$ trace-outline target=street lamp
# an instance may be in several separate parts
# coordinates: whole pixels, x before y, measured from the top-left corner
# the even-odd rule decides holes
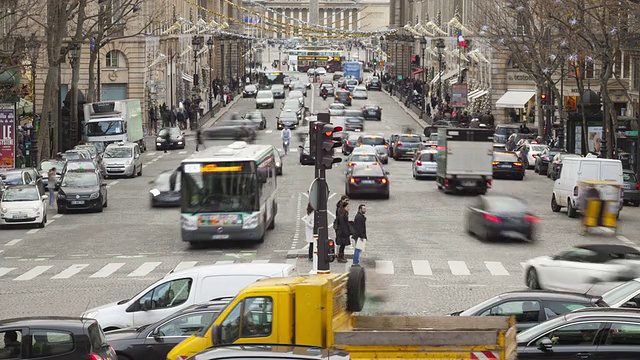
[[[196,102],[198,95],[198,87],[199,83],[197,62],[198,54],[204,42],[204,38],[199,36],[194,36],[192,39],[192,48],[194,52],[194,67],[193,78],[192,99],[193,99],[191,107],[197,106]],[[191,122],[190,127],[192,130],[195,128],[195,124],[197,124],[198,111],[190,111],[190,109],[186,110],[196,118],[194,119],[190,117]]]
[[[393,58],[394,66],[394,71],[393,73],[394,81],[397,80],[397,65],[398,55],[397,57],[398,51],[398,38],[395,34],[393,37],[394,41],[394,46],[395,46]]]
[[[76,86],[78,85],[71,81],[71,87],[70,85],[71,94],[69,128],[69,135],[71,135],[72,124],[77,124],[78,120],[77,107],[77,96],[78,90]],[[76,66],[78,65],[80,52],[80,46],[75,40],[69,45],[68,50],[69,61],[72,71],[72,75],[76,70]],[[59,137],[61,140],[61,120],[59,126]],[[59,150],[62,151],[61,143],[59,141]],[[77,141],[77,139],[72,139],[72,141]],[[73,74],[72,77],[73,80]]]
[[[212,76],[212,70],[213,62],[212,58],[213,54],[213,49],[214,43],[213,36],[212,36],[208,39],[207,44],[209,51],[209,100],[208,107],[209,105],[209,110],[211,113],[213,106],[213,94],[212,83],[213,85]]]
[[[38,141],[37,134],[39,126],[39,121],[36,120],[36,93],[35,88],[36,66],[40,45],[36,38],[35,34],[33,32],[26,45],[29,54],[31,65],[31,81],[32,79],[31,90],[33,95],[32,102],[33,100],[32,109],[33,115],[31,141],[31,161],[32,167],[37,167],[38,161],[38,149],[37,145]]]
[[[445,44],[443,39],[437,39],[436,42],[436,46],[438,50],[438,58],[439,64],[438,69],[439,67],[438,84],[438,88],[437,95],[440,102],[442,102],[442,67],[443,49],[445,48]]]
[[[422,92],[423,102],[422,111],[423,117],[426,112],[426,98],[427,90],[426,92],[427,87],[426,74],[426,49],[427,41],[425,37],[423,36],[420,41],[422,52],[421,51],[422,63],[422,82],[423,84],[422,88]]]

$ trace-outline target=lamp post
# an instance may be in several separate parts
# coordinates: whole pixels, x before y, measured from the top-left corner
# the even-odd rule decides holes
[[[194,52],[194,65],[193,80],[192,97],[191,108],[197,108],[196,99],[197,101],[199,91],[198,64],[197,66],[198,53],[201,49],[204,42],[204,38],[200,36],[194,36],[192,39],[192,48]],[[198,121],[198,111],[191,111],[191,109],[187,109],[191,115],[190,118],[191,122],[190,127],[193,131],[195,128]],[[192,118],[194,115],[195,119]]]
[[[436,42],[436,46],[438,50],[438,63],[439,61],[438,67],[439,71],[438,80],[438,88],[437,95],[440,102],[442,102],[442,71],[443,49],[445,48],[445,44],[443,39],[437,39]]]
[[[35,34],[33,32],[26,45],[29,54],[31,65],[31,82],[32,102],[33,100],[32,109],[33,117],[32,124],[31,145],[30,154],[32,167],[37,167],[38,161],[38,149],[37,145],[38,141],[37,135],[39,124],[36,119],[36,93],[35,88],[36,66],[40,45],[36,38]]]
[[[73,81],[71,81],[70,92],[71,90],[71,104],[70,109],[69,130],[71,130],[71,124],[77,124],[78,119],[77,108],[77,93],[78,91]],[[73,41],[69,46],[68,51],[69,60],[72,71],[72,75],[76,70],[76,66],[78,65],[78,61],[80,53],[80,47],[77,42]],[[59,136],[61,135],[61,131],[59,129]],[[61,143],[59,143],[59,147],[61,147]],[[58,125],[61,126],[61,123]]]
[[[427,92],[426,77],[426,49],[427,41],[425,37],[423,36],[420,41],[421,46],[422,74],[422,84],[423,82],[422,91],[422,96],[423,100],[422,105],[422,111],[423,117],[426,112],[426,96]]]
[[[213,105],[213,90],[212,85],[213,83],[212,78],[212,74],[213,58],[212,60],[213,53],[213,49],[214,43],[213,36],[212,36],[208,39],[207,44],[209,52],[209,98],[208,107],[210,112],[212,111]]]
[[[220,39],[221,55],[221,67],[220,72],[223,86],[225,83],[225,37],[221,35]],[[223,102],[222,100],[223,105],[226,105],[226,100],[225,102],[224,96],[226,96],[226,94],[222,93],[223,98]]]
[[[398,63],[397,65],[398,55],[397,57],[398,49],[398,39],[396,35],[395,34],[393,39],[394,41],[394,48],[395,46],[393,58],[394,64],[394,68],[393,75],[394,81],[397,80],[397,69]]]

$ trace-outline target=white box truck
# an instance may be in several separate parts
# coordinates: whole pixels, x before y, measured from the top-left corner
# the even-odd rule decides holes
[[[84,105],[84,140],[90,142],[102,142],[105,146],[111,143],[123,141],[138,143],[142,152],[146,151],[144,140],[141,105],[139,100],[135,99],[123,100],[90,103]]]
[[[448,193],[463,192],[474,192],[484,195],[491,186],[493,171],[492,163],[493,159],[493,131],[488,129],[466,128],[439,128],[438,133],[438,148],[436,182],[438,187]]]

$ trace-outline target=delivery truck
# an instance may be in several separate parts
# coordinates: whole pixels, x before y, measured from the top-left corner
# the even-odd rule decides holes
[[[260,280],[243,289],[216,318],[208,329],[186,339],[171,350],[166,359],[185,359],[211,346],[275,344],[303,345],[348,352],[352,359],[494,359],[511,360],[516,358],[516,330],[515,317],[389,316],[357,316],[353,314],[362,310],[365,300],[365,269],[353,265],[348,273],[298,276]]]
[[[131,142],[138,143],[142,152],[146,151],[144,140],[141,105],[139,100],[129,99],[131,100],[124,100],[89,103],[84,105],[84,140],[88,142],[101,142],[106,146],[109,144],[117,142]]]
[[[438,128],[438,145],[436,181],[437,187],[447,193],[464,192],[473,192],[484,195],[491,186],[493,173],[493,130],[476,128]]]

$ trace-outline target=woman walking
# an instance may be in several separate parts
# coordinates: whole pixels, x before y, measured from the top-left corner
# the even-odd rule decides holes
[[[57,168],[53,167],[48,171],[48,182],[47,186],[49,191],[49,206],[52,207],[54,206],[55,196],[54,197],[55,192],[56,180],[56,169]]]
[[[338,263],[347,263],[344,252],[346,245],[351,245],[350,238],[351,234],[349,220],[349,202],[345,200],[341,202],[341,207],[336,215],[337,219],[336,244],[339,245],[339,249],[337,259]]]

